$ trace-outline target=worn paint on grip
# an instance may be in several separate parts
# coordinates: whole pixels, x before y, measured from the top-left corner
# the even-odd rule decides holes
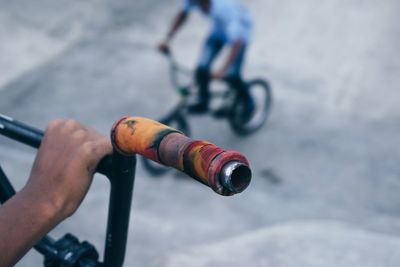
[[[115,148],[120,152],[124,154],[140,154],[154,161],[159,162],[158,148],[161,141],[168,134],[179,131],[150,119],[139,117],[124,117],[115,123],[112,129],[111,136]]]
[[[239,153],[234,151],[227,151],[215,145],[205,141],[200,141],[194,140],[177,133],[172,133],[164,137],[160,144],[160,158],[163,163],[181,170],[202,183],[207,185],[220,195],[234,195],[228,189],[224,188],[220,182],[219,176],[224,165],[231,161],[238,161],[243,163],[244,165],[249,166],[247,159]]]

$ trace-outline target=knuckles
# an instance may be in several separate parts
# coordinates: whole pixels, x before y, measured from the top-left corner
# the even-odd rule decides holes
[[[48,124],[47,130],[50,131],[60,130],[67,131],[74,131],[74,130],[82,128],[83,130],[83,127],[78,121],[69,119],[70,120],[59,119],[55,119]]]
[[[50,122],[46,130],[47,134],[53,136],[52,141],[55,142],[62,142],[65,146],[70,147],[75,147],[74,151],[78,154],[80,158],[87,159],[91,159],[95,155],[98,150],[97,143],[98,137],[93,135],[90,131],[77,121],[75,120],[69,120],[57,119]]]
[[[64,125],[64,128],[68,131],[73,131],[78,129],[83,128],[81,124],[78,121],[69,119],[65,121],[63,127]]]
[[[47,131],[53,131],[58,128],[63,124],[64,120],[60,119],[56,119],[52,121],[48,124],[47,129]]]
[[[75,140],[80,141],[85,140],[85,139],[87,136],[87,131],[82,128],[77,128],[79,129],[74,130],[71,135]]]
[[[95,142],[87,141],[83,143],[80,148],[80,153],[84,156],[88,157],[96,153],[96,147],[94,143]]]
[[[55,119],[48,124],[46,131],[59,136],[68,135],[68,137],[71,137],[76,140],[84,140],[87,135],[87,129],[77,121],[69,119],[70,120],[56,119]]]

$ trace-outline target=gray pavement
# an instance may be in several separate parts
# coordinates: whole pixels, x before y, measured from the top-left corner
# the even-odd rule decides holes
[[[399,239],[374,233],[362,231],[351,226],[333,221],[312,221],[308,222],[298,222],[278,225],[212,244],[208,244],[192,248],[160,260],[160,265],[155,264],[154,266],[191,266],[195,267],[216,266],[232,266],[238,267],[251,265],[259,267],[270,266],[284,266],[288,267],[307,266],[311,267],[330,266],[351,266],[356,267],[375,266],[396,267],[400,261],[399,246]],[[371,244],[375,244],[375,251],[371,253]]]
[[[209,140],[224,147],[241,151],[249,157],[254,173],[252,185],[244,194],[231,198],[218,197],[210,190],[173,172],[162,179],[153,179],[139,166],[137,175],[126,261],[126,266],[232,266],[247,266],[397,266],[400,261],[398,252],[400,227],[400,171],[399,106],[400,64],[397,55],[400,42],[396,11],[399,7],[398,1],[316,1],[249,1],[245,1],[254,13],[257,26],[246,69],[246,77],[267,76],[274,86],[274,109],[268,125],[255,135],[242,139],[233,134],[226,123],[206,117],[194,118],[190,121],[194,137]],[[40,1],[33,4],[27,0],[0,2],[0,70],[5,74],[0,79],[0,112],[41,128],[54,118],[75,118],[107,134],[114,120],[126,114],[157,118],[175,104],[177,99],[169,85],[166,62],[153,50],[158,40],[162,37],[179,1],[120,1],[93,0],[69,4],[65,1]],[[78,212],[55,229],[52,234],[59,237],[66,232],[71,232],[94,243],[101,251],[103,247],[108,188],[105,179],[99,176]],[[18,188],[25,184],[35,151],[1,137],[0,162]],[[189,66],[194,66],[203,35],[207,32],[207,24],[196,14],[174,43],[179,59]],[[40,266],[41,257],[31,252],[17,267]],[[305,249],[304,253],[297,250],[298,244]]]

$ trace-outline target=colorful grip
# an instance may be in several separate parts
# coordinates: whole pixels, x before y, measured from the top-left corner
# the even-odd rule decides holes
[[[182,171],[204,184],[206,184],[219,194],[224,195],[232,195],[236,193],[228,189],[221,184],[219,177],[221,171],[225,164],[232,161],[239,162],[245,166],[249,166],[247,159],[238,152],[225,150],[205,141],[192,140],[176,130],[160,123],[146,118],[136,117],[124,117],[115,123],[112,130],[111,136],[115,149],[121,153],[129,155],[136,154],[140,154],[152,160],[177,169]]]
[[[112,126],[111,138],[114,146],[120,153],[128,155],[139,154],[157,162],[161,163],[158,154],[158,148],[161,141],[168,134],[179,131],[147,118],[137,117],[123,117]]]

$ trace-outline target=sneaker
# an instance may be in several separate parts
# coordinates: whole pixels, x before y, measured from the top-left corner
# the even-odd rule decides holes
[[[229,116],[231,111],[230,108],[231,107],[223,106],[213,111],[212,114],[215,118],[222,118],[227,117]]]

